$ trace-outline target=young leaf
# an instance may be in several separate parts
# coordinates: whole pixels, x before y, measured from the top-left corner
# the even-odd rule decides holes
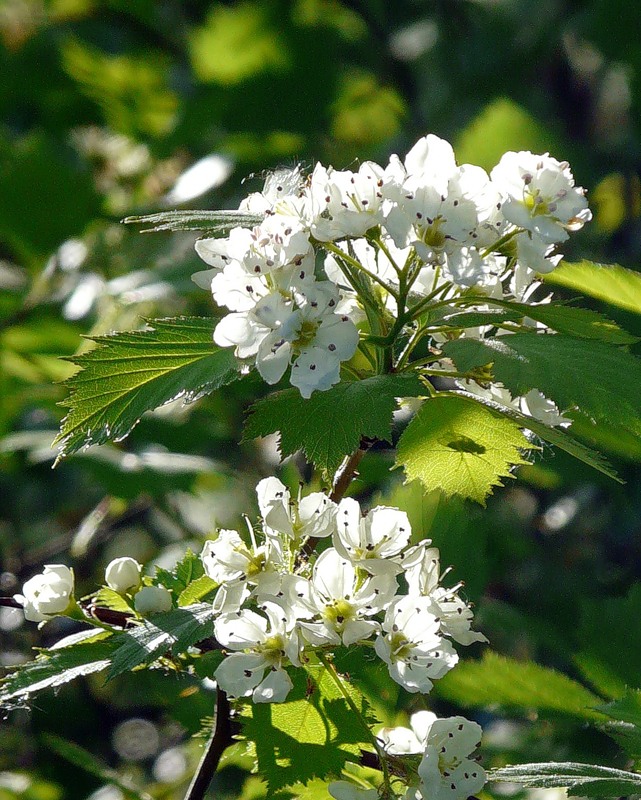
[[[585,260],[577,263],[570,263],[563,261],[559,267],[551,272],[541,276],[545,283],[570,289],[634,313],[641,314],[641,273],[629,270],[617,265],[603,265]]]
[[[574,407],[588,417],[620,425],[641,434],[641,415],[639,411],[639,397],[641,390],[641,361],[623,350],[598,341],[573,338],[562,334],[552,335],[526,333],[485,340],[461,339],[446,343],[442,348],[445,355],[453,360],[459,370],[467,372],[491,363],[494,378],[508,388],[513,395],[522,395],[535,388],[554,401],[562,411]]]
[[[217,348],[212,341],[213,322],[208,318],[184,318],[152,320],[146,330],[125,332],[91,338],[98,346],[92,350],[74,357],[72,361],[82,369],[66,382],[71,394],[64,404],[70,409],[63,421],[60,433],[53,444],[60,444],[59,459],[91,444],[101,444],[109,440],[117,441],[126,437],[144,413],[177,398],[182,398],[187,402],[229,383],[238,377],[235,358],[230,350]]]
[[[221,210],[217,211],[195,210],[175,210],[164,212],[160,212],[148,215],[126,217],[123,222],[127,224],[149,224],[153,226],[141,232],[176,231],[197,230],[206,232],[209,236],[226,236],[232,228],[241,226],[246,227],[252,227],[259,224],[263,220],[263,216],[237,211]]]
[[[289,389],[273,394],[253,405],[245,426],[244,440],[280,431],[280,452],[283,457],[302,449],[310,462],[331,473],[337,469],[345,456],[357,448],[363,436],[390,441],[392,416],[396,406],[395,398],[422,396],[427,391],[417,377],[400,375],[381,375],[358,381],[340,383],[327,391],[316,392],[307,400],[303,399],[297,389]]]
[[[189,548],[180,561],[179,560],[172,571],[161,568],[156,568],[156,581],[179,596],[185,590],[191,582],[203,576],[204,572],[204,568],[200,556],[192,552]]]
[[[441,696],[466,708],[493,706],[497,705],[511,709],[548,711],[570,715],[587,721],[603,721],[603,715],[594,710],[601,702],[600,698],[578,683],[555,670],[530,662],[521,662],[487,651],[481,661],[464,661],[437,683],[435,691]]]
[[[110,679],[139,665],[151,663],[173,648],[179,653],[184,651],[190,646],[213,635],[213,626],[214,614],[211,604],[204,603],[180,608],[164,613],[155,614],[151,619],[145,620],[143,624],[131,630],[120,633],[113,637],[114,650],[111,668],[108,677]]]
[[[464,397],[438,396],[425,401],[400,438],[397,449],[397,466],[403,466],[409,481],[419,479],[427,490],[439,489],[447,495],[455,494],[471,498],[482,505],[494,486],[502,486],[501,478],[511,477],[511,466],[528,463],[520,452],[533,448],[514,422],[487,408]]]
[[[100,634],[96,636],[94,641],[88,642],[86,638],[82,642],[39,654],[35,660],[20,667],[0,682],[0,706],[9,706],[26,701],[33,694],[44,689],[59,686],[79,677],[102,671],[109,666],[114,649],[114,639],[105,639],[109,634]]]
[[[324,778],[330,775],[338,775],[347,761],[357,761],[362,746],[371,750],[371,741],[358,718],[350,709],[342,695],[324,668],[310,668],[292,675],[295,684],[287,702],[280,704],[252,704],[246,713],[243,724],[243,735],[255,743],[259,774],[267,782],[270,793],[296,782],[306,783],[314,778]],[[367,717],[365,700],[352,685],[345,683],[346,687],[360,711]]]
[[[492,781],[506,781],[520,784],[527,788],[567,788],[569,796],[605,797],[638,794],[641,790],[641,775],[631,772],[595,765],[570,762],[566,763],[537,763],[509,766],[491,771],[487,778]]]
[[[193,580],[180,594],[177,600],[178,606],[182,607],[191,605],[204,599],[218,587],[217,583],[207,575],[203,575]]]

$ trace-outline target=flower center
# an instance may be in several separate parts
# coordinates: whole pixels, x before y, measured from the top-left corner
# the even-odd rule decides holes
[[[354,611],[354,607],[348,600],[337,600],[332,604],[326,606],[322,614],[323,617],[331,626],[340,628],[347,621],[353,619],[355,615]]]

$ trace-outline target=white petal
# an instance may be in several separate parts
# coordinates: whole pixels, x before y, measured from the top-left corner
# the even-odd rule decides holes
[[[285,670],[281,668],[275,668],[269,670],[265,678],[256,688],[253,693],[252,700],[257,703],[283,702],[293,687],[293,683]]]
[[[232,697],[242,697],[250,695],[262,679],[265,669],[268,665],[263,656],[256,654],[232,653],[223,660],[215,672],[215,678],[222,689]]]

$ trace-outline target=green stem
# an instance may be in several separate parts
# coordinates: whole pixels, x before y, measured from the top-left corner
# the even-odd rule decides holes
[[[377,283],[397,300],[398,296],[396,289],[388,284],[375,274],[362,265],[359,261],[343,251],[332,242],[322,242],[323,248],[332,253],[354,268],[364,273],[372,280]]]
[[[350,709],[356,716],[372,742],[378,756],[381,767],[386,794],[391,797],[393,793],[391,786],[389,770],[387,763],[387,757],[376,736],[374,735],[365,719],[350,695],[331,661],[321,651],[317,651],[317,655],[347,703]]]

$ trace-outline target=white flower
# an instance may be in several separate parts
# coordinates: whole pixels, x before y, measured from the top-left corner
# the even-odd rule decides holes
[[[576,186],[567,162],[560,162],[546,154],[537,156],[528,151],[504,153],[498,165],[491,171],[491,179],[503,196],[502,213],[511,223],[534,233],[548,244],[565,241],[568,237],[567,230],[577,230],[592,217],[583,189]]]
[[[306,639],[315,645],[343,643],[346,647],[366,639],[381,628],[378,622],[368,618],[386,608],[393,596],[397,586],[394,576],[387,574],[367,578],[363,583],[355,566],[332,547],[321,553],[314,566],[311,592],[307,593],[307,601],[321,618],[320,622],[300,622],[299,625]]]
[[[330,535],[333,531],[337,505],[321,492],[311,493],[296,503],[291,501],[289,490],[275,477],[262,479],[256,487],[259,507],[266,527],[264,532],[272,536],[279,533],[297,541],[307,537],[322,538]]]
[[[137,592],[134,598],[134,606],[136,611],[143,616],[156,613],[169,612],[172,607],[172,599],[170,591],[162,586],[145,586]]]
[[[474,642],[487,642],[486,636],[470,629],[474,614],[471,609],[458,595],[461,584],[449,589],[439,586],[441,578],[439,553],[438,549],[429,547],[429,542],[423,542],[407,551],[401,563],[404,569],[410,596],[426,596],[432,599],[439,609],[440,629],[441,633],[450,637],[462,645],[468,645]]]
[[[266,546],[252,547],[247,546],[236,531],[221,529],[216,540],[209,540],[205,542],[201,556],[205,572],[210,578],[218,583],[233,581],[240,578],[245,579],[253,579],[266,569],[268,559]]]
[[[484,769],[468,757],[480,744],[482,731],[479,725],[462,717],[452,717],[445,719],[434,719],[426,732],[424,754],[418,769],[420,779],[419,788],[422,795],[430,800],[458,800],[477,794],[485,784],[486,777]]]
[[[340,171],[317,164],[310,179],[310,196],[312,217],[311,234],[320,241],[330,241],[347,237],[359,237],[382,221],[382,205],[384,198],[382,190],[385,172],[381,166],[372,162],[364,162],[356,173],[349,171]]]
[[[408,596],[398,598],[388,607],[383,624],[384,634],[379,635],[375,643],[375,649],[380,658],[387,664],[390,676],[409,692],[429,692],[433,685],[432,681],[441,677],[458,663],[458,657],[449,641],[442,638],[440,631],[439,608],[430,598]]]
[[[140,582],[140,578],[142,567],[135,559],[128,557],[121,557],[113,560],[109,563],[105,571],[105,582],[113,591],[123,594],[137,588]]]
[[[50,619],[57,614],[61,614],[65,612],[72,601],[72,597],[74,589],[74,578],[73,571],[64,565],[45,565],[43,572],[31,578],[23,585],[23,595],[16,594],[13,598],[22,604],[26,620],[34,622],[40,622]]]
[[[477,794],[486,782],[485,771],[476,762],[467,758],[480,744],[482,731],[479,725],[460,716],[442,719],[428,711],[418,711],[410,717],[410,727],[383,728],[378,735],[387,753],[398,756],[423,753],[423,757],[418,768],[420,796],[428,800],[456,800]]]
[[[406,513],[391,507],[379,506],[371,510],[366,516],[362,517],[359,503],[351,498],[345,498],[338,506],[334,544],[339,553],[355,564],[374,574],[385,572],[397,573],[401,570],[395,558],[406,545],[411,535],[411,527]]]
[[[224,648],[239,651],[228,655],[216,670],[215,677],[222,689],[232,697],[252,696],[253,702],[284,702],[293,685],[284,667],[288,663],[300,666],[298,636],[294,629],[295,619],[281,607],[273,603],[265,603],[263,608],[266,618],[250,610],[243,610],[237,613],[223,615],[216,620],[214,628],[216,639]]]

